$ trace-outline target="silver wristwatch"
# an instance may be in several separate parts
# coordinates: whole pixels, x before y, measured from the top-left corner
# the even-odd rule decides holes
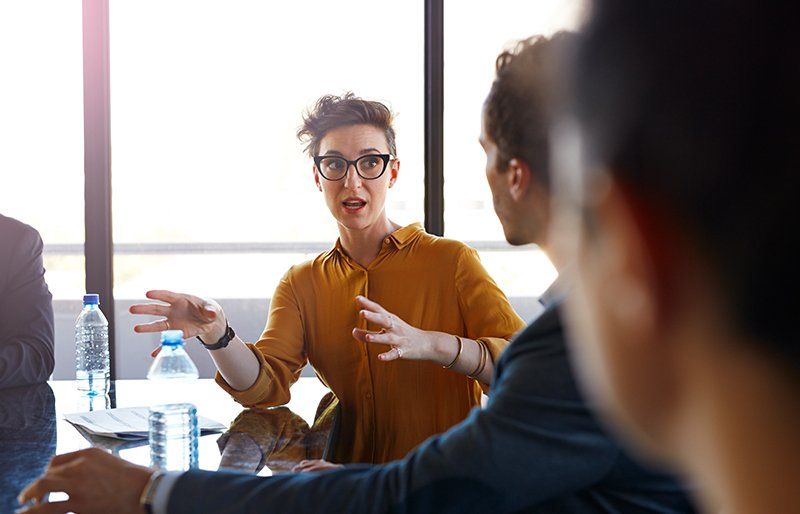
[[[153,503],[158,486],[164,476],[164,471],[155,471],[151,476],[147,484],[143,490],[139,500],[140,505],[142,506],[147,514],[153,514]]]

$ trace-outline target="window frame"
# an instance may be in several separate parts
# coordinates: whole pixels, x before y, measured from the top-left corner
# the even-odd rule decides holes
[[[83,34],[84,112],[85,234],[84,254],[85,258],[86,290],[98,293],[103,300],[103,310],[109,320],[109,347],[111,362],[111,380],[116,378],[114,314],[113,265],[115,246],[113,242],[111,168],[109,44],[109,0],[82,0]],[[442,236],[444,232],[443,104],[443,54],[444,47],[443,18],[443,0],[424,0],[424,163],[424,201],[425,227],[429,233]],[[317,247],[319,242],[308,242],[309,249]],[[124,253],[128,248],[119,248],[115,251]]]

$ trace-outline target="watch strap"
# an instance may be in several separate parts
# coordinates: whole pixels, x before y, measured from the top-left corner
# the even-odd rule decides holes
[[[226,328],[225,332],[221,338],[217,342],[213,344],[206,344],[198,335],[197,338],[203,345],[205,349],[211,351],[220,349],[225,348],[236,335],[232,328],[226,324]]]

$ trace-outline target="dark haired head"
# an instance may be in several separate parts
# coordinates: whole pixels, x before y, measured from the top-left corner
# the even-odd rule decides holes
[[[498,147],[498,162],[494,163],[498,169],[505,169],[511,158],[519,158],[524,160],[543,185],[549,185],[550,153],[548,147],[548,119],[551,82],[550,63],[553,47],[562,43],[571,36],[563,31],[549,38],[537,36],[518,42],[512,50],[501,53],[496,60],[496,76],[484,106],[485,129]]]
[[[597,1],[596,11],[577,48],[571,81],[575,100],[572,110],[583,136],[585,170],[608,169],[618,181],[677,221],[710,261],[728,303],[726,309],[734,327],[744,335],[764,343],[764,348],[800,368],[796,292],[800,286],[800,265],[794,249],[800,247],[800,179],[800,47],[796,39],[797,2],[662,0],[610,1]]]
[[[297,132],[297,136],[300,141],[306,144],[305,150],[311,158],[318,154],[321,141],[328,132],[339,127],[363,124],[372,125],[384,131],[390,154],[397,155],[394,129],[392,125],[394,116],[390,109],[382,103],[375,101],[370,101],[357,97],[351,92],[347,92],[343,96],[327,95],[322,96],[316,103],[313,109],[305,113],[303,117],[303,124]]]

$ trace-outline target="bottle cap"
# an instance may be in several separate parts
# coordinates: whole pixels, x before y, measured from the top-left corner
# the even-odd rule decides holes
[[[183,330],[167,330],[161,332],[161,345],[173,346],[182,345],[183,343]]]
[[[85,294],[83,297],[83,304],[86,305],[98,305],[99,303],[99,295],[97,294]]]

